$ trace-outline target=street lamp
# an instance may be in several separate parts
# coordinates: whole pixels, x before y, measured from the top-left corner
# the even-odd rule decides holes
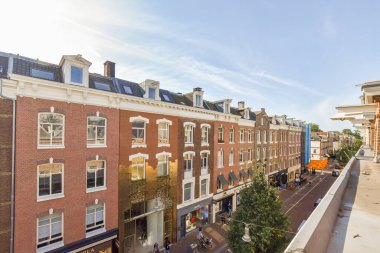
[[[248,224],[245,223],[245,232],[242,238],[243,241],[248,243],[251,242],[251,238],[249,232],[249,228]]]

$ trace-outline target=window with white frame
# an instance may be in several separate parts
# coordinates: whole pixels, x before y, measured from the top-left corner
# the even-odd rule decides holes
[[[229,133],[229,141],[230,143],[234,143],[234,136],[235,138],[234,133],[234,128],[230,128]]]
[[[87,117],[87,144],[88,146],[97,145],[105,145],[106,143],[106,119],[102,117],[96,117],[90,116],[92,117]]]
[[[186,153],[184,156],[184,171],[187,172],[192,171],[193,167],[193,159],[194,155],[191,153]]]
[[[102,160],[92,160],[94,161],[89,161],[86,163],[87,171],[87,188],[88,190],[100,188],[105,187],[105,179],[106,161]]]
[[[266,143],[267,139],[267,134],[265,130],[263,132],[263,138],[262,138],[264,143]]]
[[[165,122],[162,122],[158,124],[158,143],[161,144],[169,144],[169,123]]]
[[[38,116],[39,129],[38,134],[38,147],[63,147],[64,143],[64,115],[56,113],[39,113]]]
[[[37,219],[37,248],[41,248],[55,243],[62,242],[63,242],[63,224],[62,213],[60,214],[56,214],[50,215],[43,217]]]
[[[261,125],[264,125],[264,120],[265,119],[261,118]]]
[[[218,143],[224,143],[224,127],[222,126],[221,125],[218,129]]]
[[[252,161],[252,149],[248,149],[248,161]]]
[[[131,178],[133,181],[136,180],[140,180],[145,179],[145,157],[143,156],[140,156],[132,158],[131,163],[132,161],[131,172]]]
[[[169,175],[169,156],[167,155],[162,154],[157,157],[158,161],[158,176],[165,176]]]
[[[184,193],[184,202],[192,200],[192,183],[190,182],[191,183],[186,183],[184,186],[184,191],[183,189]]]
[[[132,123],[132,144],[145,144],[146,137],[145,134],[146,122],[141,120],[134,120]]]
[[[230,104],[228,103],[224,103],[224,113],[230,113]]]
[[[105,226],[105,219],[104,204],[99,204],[97,205],[93,205],[86,208],[86,233],[100,229],[104,228]]]
[[[202,105],[202,99],[201,95],[195,95],[195,104],[197,107],[201,107]]]
[[[207,187],[208,185],[208,179],[202,179],[200,185],[200,196],[202,197],[207,195],[208,193]]]
[[[243,143],[244,143],[245,139],[244,141],[245,137],[244,139],[245,136],[244,133],[244,129],[240,129],[240,142]]]
[[[257,132],[257,134],[256,138],[258,143],[262,142],[261,141],[261,134],[259,129]]]
[[[218,168],[220,168],[224,166],[224,162],[223,159],[224,161],[223,157],[224,159],[223,155],[223,151],[221,148],[218,152]]]
[[[185,144],[193,144],[193,133],[194,129],[193,125],[187,124],[184,127],[184,131],[185,131],[184,135],[185,139]]]
[[[266,148],[264,148],[266,147],[262,148],[263,159],[266,159]]]
[[[48,199],[56,197],[62,196],[63,192],[63,163],[49,163],[47,164],[42,164],[38,166],[38,199]]]
[[[71,82],[73,83],[82,84],[83,80],[83,68],[75,66],[71,66]]]
[[[244,150],[240,150],[239,155],[239,162],[242,163],[244,162]]]
[[[229,166],[234,165],[234,152],[232,149],[229,153],[229,165],[231,165]]]
[[[268,141],[273,142],[273,133],[271,130],[269,133],[270,140]]]
[[[204,144],[208,144],[209,143],[208,139],[208,135],[209,127],[205,126],[202,126],[201,133],[201,142],[204,146]]]
[[[252,130],[248,130],[248,142],[251,143],[252,143]]]
[[[201,155],[201,168],[204,169],[208,169],[209,165],[208,167],[208,158],[209,154],[206,152],[202,152]]]
[[[247,119],[251,118],[250,117],[249,114],[249,110],[245,110],[244,114],[244,118]]]
[[[261,154],[260,149],[261,148],[257,148],[256,153],[256,157],[258,161],[261,157],[260,152]]]

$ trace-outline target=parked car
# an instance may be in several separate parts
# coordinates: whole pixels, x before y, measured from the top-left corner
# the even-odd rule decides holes
[[[332,172],[332,176],[338,177],[340,174],[340,170],[336,169],[333,169]]]
[[[314,203],[314,207],[318,206],[322,199],[320,198],[318,198]]]

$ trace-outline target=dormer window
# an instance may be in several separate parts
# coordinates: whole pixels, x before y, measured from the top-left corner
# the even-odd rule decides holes
[[[130,87],[129,86],[125,86],[124,84],[123,89],[126,94],[132,94],[132,91]]]
[[[244,114],[244,118],[247,119],[251,118],[250,117],[249,112],[248,110],[245,110]]]
[[[224,113],[230,113],[230,105],[228,103],[224,103]]]
[[[195,98],[196,98],[195,103],[196,106],[199,107],[201,106],[201,96],[200,95],[196,95]]]
[[[36,69],[31,69],[31,76],[38,78],[40,78],[50,80],[54,80],[54,73],[49,71],[42,70]],[[0,72],[1,74],[1,70]]]
[[[149,94],[148,95],[149,99],[155,99],[155,97],[156,89],[151,87],[149,89]]]
[[[74,83],[82,84],[83,80],[83,69],[79,67],[73,66],[71,66],[71,82]]]
[[[97,82],[94,82],[95,88],[101,90],[107,91],[111,91],[111,88],[109,84]]]

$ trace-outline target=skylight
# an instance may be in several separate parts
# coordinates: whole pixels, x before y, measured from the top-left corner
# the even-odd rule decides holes
[[[31,69],[31,75],[32,77],[41,78],[49,80],[54,80],[54,73],[49,71],[42,70],[36,69]]]
[[[126,94],[132,94],[132,91],[130,87],[128,86],[123,85],[123,89]]]
[[[111,88],[109,84],[97,82],[94,82],[95,88],[98,89],[106,91],[111,91]]]

